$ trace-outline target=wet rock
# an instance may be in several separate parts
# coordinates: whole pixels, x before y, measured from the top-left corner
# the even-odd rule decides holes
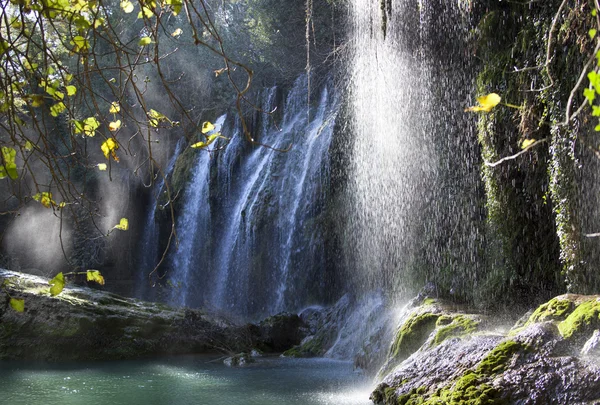
[[[50,296],[48,280],[35,276],[0,269],[0,282],[3,286],[0,290],[0,359],[26,359],[52,361],[121,359],[163,354],[204,353],[246,353],[257,347],[267,351],[279,350],[291,347],[302,339],[299,330],[302,323],[296,315],[277,316],[264,322],[260,326],[236,324],[222,317],[199,310],[173,308],[157,303],[146,302],[84,287],[68,286],[56,297]],[[25,299],[25,311],[19,314],[9,306],[9,296]]]
[[[259,347],[261,350],[273,352],[282,352],[294,346],[299,344],[306,335],[306,329],[305,325],[297,314],[285,313],[285,312],[267,318],[258,324],[258,331]]]
[[[390,359],[397,359],[401,335],[407,339],[407,331],[412,330],[420,345],[389,370],[389,362],[380,383],[370,397],[377,404],[540,404],[583,404],[600,403],[600,364],[594,361],[577,358],[577,353],[597,353],[600,336],[598,329],[592,329],[597,323],[597,296],[564,295],[543,304],[506,334],[486,329],[482,322],[475,329],[463,328],[462,333],[447,337],[436,344],[436,338],[444,327],[455,322],[462,325],[462,319],[468,315],[461,312],[453,313],[450,308],[431,308],[429,303],[422,304],[407,315],[399,327],[389,355]],[[405,353],[417,345],[411,343],[402,347]],[[414,331],[414,327],[421,327],[421,331]],[[471,314],[469,319],[478,319]],[[435,323],[431,320],[437,315]]]
[[[347,316],[350,306],[350,297],[346,294],[333,307],[323,308],[309,308],[301,313],[300,317],[304,322],[307,327],[307,334],[301,342],[295,346],[284,352],[284,356],[293,357],[309,357],[322,356],[331,348],[338,338],[341,327],[341,320]]]
[[[581,351],[581,355],[587,356],[591,356],[600,357],[600,330],[595,330],[592,335],[584,345]]]
[[[255,361],[251,356],[246,353],[241,353],[233,356],[228,357],[223,360],[223,362],[226,366],[231,367],[242,367],[248,364],[248,363],[252,363]]]

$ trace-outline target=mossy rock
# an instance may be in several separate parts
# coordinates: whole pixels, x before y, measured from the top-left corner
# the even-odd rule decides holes
[[[496,346],[478,365],[476,371],[478,374],[491,375],[503,372],[508,366],[510,361],[515,354],[528,352],[530,349],[527,345],[513,340],[505,340]]]
[[[589,338],[595,329],[600,329],[600,296],[587,296],[571,294],[566,294],[557,297],[539,306],[528,319],[523,326],[516,327],[511,330],[509,334],[512,337],[532,324],[550,321],[557,325],[560,333],[563,338],[577,341]]]
[[[558,324],[558,328],[562,336],[566,339],[572,339],[576,340],[587,339],[596,329],[600,328],[600,298],[595,297],[578,305],[566,319]]]
[[[407,357],[415,351],[419,349],[435,328],[437,322],[441,315],[429,312],[423,313],[415,313],[405,322],[396,334],[391,350],[391,356],[397,360],[401,360]]]
[[[465,336],[476,331],[481,322],[481,320],[473,316],[465,315],[442,315],[437,319],[435,335],[432,342],[432,345],[439,345],[448,338]]]
[[[562,321],[575,309],[575,303],[563,296],[560,296],[552,299],[546,303],[539,306],[529,318],[527,324],[546,321],[550,320],[554,321],[558,320]]]

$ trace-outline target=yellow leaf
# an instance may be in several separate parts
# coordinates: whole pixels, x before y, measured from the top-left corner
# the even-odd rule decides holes
[[[498,94],[494,93],[490,93],[490,94],[483,96],[477,98],[477,102],[479,103],[479,106],[475,106],[465,109],[465,112],[476,112],[481,111],[486,112],[490,112],[492,108],[499,104],[501,100],[501,98]]]
[[[50,192],[41,192],[43,193],[38,193],[33,196],[32,198],[36,201],[40,202],[43,206],[47,208],[51,208],[52,206],[56,205],[56,203],[52,198],[52,193]]]
[[[94,117],[89,117],[83,120],[83,133],[87,136],[91,137],[95,136],[95,132],[98,127],[100,126],[100,122]]]
[[[128,223],[128,219],[126,218],[121,218],[119,224],[114,226],[115,229],[118,229],[123,231],[127,231],[129,226]]]
[[[142,36],[138,43],[141,47],[142,46],[150,45],[152,42],[151,38],[147,36],[144,36],[143,38]]]
[[[125,13],[130,13],[134,10],[134,6],[132,2],[128,0],[125,0],[120,2],[120,6]]]
[[[107,169],[107,164],[103,163],[99,163],[101,164],[97,164],[98,169],[101,171],[106,171]]]
[[[222,137],[220,133],[216,133],[207,137],[206,141],[197,142],[197,143],[191,145],[192,148],[204,148],[208,146],[214,142],[218,137]]]
[[[106,159],[109,159],[109,156],[112,156],[114,160],[118,162],[119,160],[117,156],[116,155],[116,149],[118,149],[118,145],[115,139],[113,138],[109,138],[101,145],[101,149]]]
[[[114,101],[116,102],[112,102],[109,111],[110,113],[115,114],[119,112],[120,112],[120,106],[119,102],[118,102]]]
[[[117,120],[109,123],[109,131],[114,132],[118,130],[121,126],[121,120]]]
[[[65,87],[68,96],[73,96],[75,95],[77,90],[76,86],[70,85],[69,85]]]
[[[105,285],[105,282],[104,278],[98,270],[88,270],[87,269],[86,274],[87,281],[92,281],[97,283],[101,285]]]
[[[39,107],[43,105],[44,104],[44,100],[43,95],[35,94],[30,96],[30,99],[32,107]]]
[[[24,299],[22,299],[10,298],[10,305],[15,311],[20,312],[24,312],[25,305],[24,303]]]
[[[30,141],[26,141],[26,142],[24,147],[25,151],[29,151],[33,150],[33,145]]]
[[[177,28],[171,35],[173,37],[179,37],[183,32],[181,28]]]
[[[53,297],[54,296],[58,295],[63,289],[65,285],[65,282],[64,277],[62,272],[59,272],[53,279],[49,281],[50,286],[51,284],[50,293]]]
[[[521,145],[521,149],[525,149],[537,141],[534,139],[524,139]]]
[[[203,123],[202,128],[202,133],[205,134],[215,129],[215,126],[211,123],[207,121]]]

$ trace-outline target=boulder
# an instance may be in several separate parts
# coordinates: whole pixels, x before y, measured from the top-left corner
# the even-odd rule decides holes
[[[598,363],[579,357],[580,352],[592,353],[598,340],[599,296],[564,295],[547,302],[510,330],[501,332],[480,316],[429,303],[415,307],[400,324],[388,355],[388,361],[380,372],[380,382],[370,398],[377,404],[395,405],[414,404],[584,404],[600,402],[600,368]]]

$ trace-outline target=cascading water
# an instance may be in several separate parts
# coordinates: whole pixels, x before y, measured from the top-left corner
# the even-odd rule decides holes
[[[192,179],[185,192],[184,199],[185,209],[179,219],[178,223],[179,235],[178,233],[179,245],[175,254],[171,255],[171,263],[172,273],[169,277],[172,287],[169,303],[181,306],[188,304],[188,295],[194,286],[189,269],[206,266],[210,259],[210,251],[207,247],[209,243],[210,216],[209,185],[210,154],[202,150],[198,155]],[[225,115],[218,118],[214,124],[216,131],[220,131],[226,119]]]
[[[465,281],[458,275],[459,271],[466,273],[478,265],[478,252],[480,245],[479,227],[481,223],[481,181],[479,177],[477,140],[463,110],[470,95],[473,77],[464,61],[466,28],[461,11],[455,3],[446,1],[383,1],[353,0],[350,5],[352,20],[349,101],[348,105],[354,136],[351,158],[346,211],[354,213],[346,222],[344,233],[346,265],[351,271],[356,288],[367,291],[382,287],[390,296],[406,298],[433,277],[449,289],[462,287]]]
[[[389,14],[371,1],[355,0],[352,4],[354,53],[352,57],[350,109],[354,124],[354,145],[350,171],[350,205],[355,213],[349,222],[345,240],[352,248],[347,250],[353,253],[351,257],[359,282],[369,289],[382,286],[388,289],[399,287],[398,276],[416,260],[415,256],[420,224],[424,222],[425,206],[431,199],[436,177],[436,163],[430,140],[431,135],[426,134],[426,121],[423,113],[430,108],[430,98],[425,80],[427,67],[418,53],[420,30],[412,31],[410,41],[398,26],[400,22],[413,20],[409,7],[402,2],[393,6],[407,9],[398,12],[402,19],[396,18],[396,13]],[[382,17],[387,18],[386,27],[382,26]]]
[[[140,272],[135,295],[139,298],[145,298],[147,293],[148,275],[155,266],[159,255],[159,248],[158,244],[159,236],[159,232],[155,216],[160,200],[158,195],[154,197],[154,202],[148,212],[144,228],[143,237],[141,243],[141,249],[142,253],[141,258],[141,268],[144,270]],[[170,159],[164,172],[164,176],[160,176],[158,182],[153,188],[159,192],[163,189],[164,181],[171,173],[174,167],[175,163],[183,148],[185,138],[181,138],[178,142],[171,158]]]
[[[286,98],[279,128],[268,115],[260,118],[254,129],[254,138],[279,150],[292,146],[288,152],[279,152],[267,147],[251,147],[242,138],[239,122],[221,132],[233,139],[224,150],[214,152],[214,159],[199,157],[193,179],[188,186],[179,224],[180,252],[172,255],[170,280],[175,286],[170,303],[181,305],[205,305],[246,316],[257,317],[285,310],[296,310],[319,299],[324,293],[321,273],[325,265],[322,237],[324,209],[328,178],[328,153],[337,111],[337,98],[324,88],[315,107],[308,106],[307,79],[300,77]],[[263,92],[261,106],[264,111],[274,110],[277,88]]]

